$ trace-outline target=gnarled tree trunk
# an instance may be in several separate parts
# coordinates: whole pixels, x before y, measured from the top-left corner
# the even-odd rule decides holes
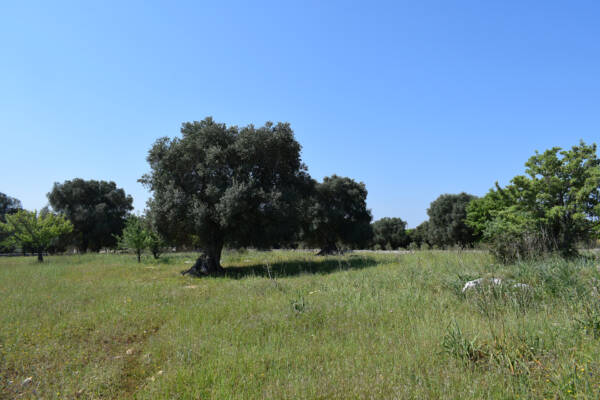
[[[338,254],[341,252],[338,248],[335,242],[328,242],[317,254],[318,256],[322,256],[329,255]]]
[[[220,276],[224,275],[224,270],[220,263],[221,256],[223,245],[223,241],[215,241],[204,248],[204,250],[190,269],[182,271],[182,275],[189,274],[199,277],[206,276]]]
[[[43,262],[43,254],[42,249],[38,248],[38,256],[37,261],[39,262]]]

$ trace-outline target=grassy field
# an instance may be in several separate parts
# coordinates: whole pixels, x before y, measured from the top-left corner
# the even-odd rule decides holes
[[[499,266],[484,252],[417,252],[410,254],[367,253],[321,258],[303,252],[226,252],[223,263],[227,270],[227,277],[198,279],[178,274],[195,258],[193,254],[166,255],[157,262],[147,257],[138,265],[133,255],[94,255],[49,257],[40,265],[32,258],[0,258],[0,398],[39,398],[240,399],[263,398],[318,399],[341,398],[455,399],[508,398],[600,398],[600,302],[595,286],[600,275],[598,259],[584,258],[568,262],[555,259],[529,264]],[[508,285],[486,286],[465,295],[460,291],[465,281],[480,277],[501,277]],[[528,283],[531,289],[512,288],[514,282]]]

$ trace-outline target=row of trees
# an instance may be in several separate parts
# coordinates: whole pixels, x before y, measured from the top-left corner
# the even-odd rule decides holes
[[[479,240],[481,236],[467,222],[467,206],[477,197],[463,192],[459,194],[443,194],[431,203],[427,211],[429,219],[413,229],[406,229],[406,222],[399,218],[383,218],[372,223],[373,235],[373,245],[374,249],[423,248],[438,248],[442,249],[457,246],[461,248],[473,247]]]
[[[131,216],[132,198],[112,182],[76,179],[62,183],[55,183],[48,197],[51,209],[45,209],[43,215],[59,216],[70,223],[70,230],[57,229],[51,240],[35,244],[35,250],[41,252],[51,247],[59,249],[72,245],[82,252],[122,246],[134,249],[140,258],[142,248],[153,248],[156,257],[162,245],[202,249],[204,255],[192,272],[199,274],[221,274],[220,255],[225,244],[231,247],[252,246],[260,248],[296,246],[301,243],[322,248],[321,255],[335,252],[344,247],[366,247],[371,239],[371,214],[366,205],[367,191],[363,183],[335,175],[318,182],[311,178],[300,158],[300,146],[295,139],[289,124],[268,124],[259,128],[248,126],[243,128],[229,127],[208,118],[202,121],[182,124],[182,138],[158,140],[149,152],[148,160],[152,171],[140,180],[154,192],[143,217]],[[23,248],[31,245],[16,235],[16,228],[3,224],[1,229]]]
[[[0,252],[11,252],[18,249],[24,252],[37,252],[40,260],[44,251],[59,252],[65,251],[67,247],[75,247],[81,252],[98,251],[102,248],[111,248],[117,245],[118,236],[123,230],[127,218],[133,208],[133,199],[129,196],[113,182],[77,179],[55,184],[47,195],[50,207],[45,207],[39,212],[23,211],[21,201],[0,193]]]
[[[20,201],[0,194],[0,241],[5,249],[18,244],[40,251],[53,247],[56,251],[72,245],[82,251],[121,246],[135,249],[139,260],[142,248],[150,248],[156,258],[164,245],[202,249],[203,253],[189,272],[198,275],[222,274],[220,259],[223,246],[260,248],[305,246],[322,248],[320,254],[329,254],[344,248],[386,248],[433,246],[443,248],[452,246],[469,247],[480,241],[487,243],[495,254],[505,262],[550,251],[559,251],[566,255],[574,254],[577,242],[599,237],[600,165],[596,155],[596,146],[583,143],[567,151],[555,148],[533,156],[526,164],[526,175],[515,177],[505,189],[498,185],[482,198],[464,193],[442,195],[432,202],[427,212],[429,219],[414,229],[406,229],[406,223],[399,218],[384,218],[371,224],[371,213],[366,206],[366,186],[349,178],[333,175],[318,182],[311,178],[300,156],[300,147],[288,123],[268,124],[258,128],[230,126],[207,119],[182,124],[181,137],[157,139],[147,157],[151,171],[139,180],[153,193],[143,217],[131,216],[132,198],[112,182],[76,179],[62,183],[55,183],[48,197],[51,208],[38,213],[21,211]],[[41,239],[34,239],[30,231],[35,227],[49,227]]]
[[[223,247],[253,246],[260,248],[290,246],[301,242],[322,248],[321,254],[336,252],[340,246],[363,247],[371,240],[371,214],[366,205],[367,191],[364,184],[351,179],[334,175],[326,178],[320,183],[311,178],[300,156],[301,145],[296,141],[289,123],[268,124],[258,128],[251,125],[241,128],[226,125],[207,118],[201,121],[183,123],[179,138],[161,138],[152,146],[147,159],[152,170],[140,180],[154,195],[148,203],[148,214],[158,232],[168,240],[183,244],[196,244],[203,249],[203,254],[189,272],[198,275],[217,275],[223,272],[220,262]]]
[[[432,202],[427,212],[429,219],[414,229],[405,230],[405,222],[396,218],[385,218],[373,224],[375,246],[379,248],[414,247],[431,247],[446,248],[452,246],[469,247],[482,242],[501,262],[512,262],[516,260],[533,258],[550,253],[559,253],[565,256],[576,255],[578,244],[595,243],[600,236],[600,160],[597,156],[597,146],[580,143],[568,150],[555,147],[541,153],[537,152],[525,164],[525,174],[514,177],[507,186],[501,187],[498,183],[482,198],[464,193],[442,195]]]

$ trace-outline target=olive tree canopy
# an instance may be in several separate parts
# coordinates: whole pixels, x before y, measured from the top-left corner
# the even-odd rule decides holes
[[[164,237],[173,242],[185,243],[193,240],[202,247],[203,254],[189,272],[198,275],[217,275],[224,272],[219,262],[223,245],[240,246],[254,245],[260,247],[276,244],[283,244],[295,237],[303,214],[300,209],[300,201],[310,189],[311,182],[300,156],[301,146],[295,139],[289,123],[267,123],[258,129],[251,125],[241,128],[216,122],[210,117],[200,121],[182,123],[181,137],[170,139],[166,137],[157,140],[150,150],[147,158],[152,172],[143,176],[141,180],[154,194],[149,203],[149,213],[155,226]]]

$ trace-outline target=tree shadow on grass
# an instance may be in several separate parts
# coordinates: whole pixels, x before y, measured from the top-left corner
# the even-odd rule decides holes
[[[253,264],[246,266],[233,266],[225,267],[225,276],[230,278],[237,279],[252,276],[274,278],[296,276],[304,273],[313,274],[326,274],[344,270],[361,269],[375,266],[380,263],[375,259],[370,257],[356,256],[351,256],[348,258],[327,258],[301,259],[281,261],[270,263]]]

